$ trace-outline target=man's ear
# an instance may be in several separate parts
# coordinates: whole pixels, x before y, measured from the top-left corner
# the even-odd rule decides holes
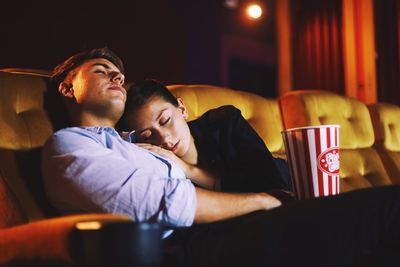
[[[178,104],[178,110],[179,108],[181,112],[184,119],[187,120],[188,118],[188,111],[185,105],[184,104],[183,100],[181,98],[177,98]]]
[[[65,82],[61,82],[58,88],[60,94],[68,98],[73,98],[74,96],[74,92],[71,84]]]

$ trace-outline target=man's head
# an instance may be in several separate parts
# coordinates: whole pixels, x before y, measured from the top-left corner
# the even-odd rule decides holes
[[[53,83],[66,101],[71,117],[72,121],[75,126],[113,126],[118,119],[122,115],[126,99],[126,91],[123,86],[124,84],[123,65],[121,60],[113,52],[106,48],[102,48],[81,52],[71,57],[54,68],[52,79]]]
[[[75,69],[81,65],[86,61],[92,59],[103,58],[109,61],[113,64],[119,69],[121,73],[124,73],[124,68],[122,60],[113,52],[107,48],[97,48],[95,49],[89,50],[78,53],[70,57],[66,60],[54,68],[51,77],[52,82],[58,87],[60,83],[64,81]]]

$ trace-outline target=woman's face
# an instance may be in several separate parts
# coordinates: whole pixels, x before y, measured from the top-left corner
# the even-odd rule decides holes
[[[179,106],[177,107],[159,97],[151,97],[145,104],[127,116],[127,122],[130,128],[136,130],[137,142],[148,143],[159,146],[172,151],[174,153],[179,157],[183,157],[188,152],[191,142],[191,138],[190,130],[186,121],[187,115],[187,111],[182,101],[178,98]]]

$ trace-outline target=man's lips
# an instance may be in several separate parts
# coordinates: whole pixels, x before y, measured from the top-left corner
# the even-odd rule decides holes
[[[119,91],[124,95],[126,94],[126,90],[121,86],[113,85],[114,86],[110,86],[109,89],[112,90]]]

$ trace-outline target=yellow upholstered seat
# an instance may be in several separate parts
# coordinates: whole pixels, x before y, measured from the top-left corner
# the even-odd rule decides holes
[[[43,210],[36,204],[41,201],[36,199],[29,187],[40,187],[40,148],[53,131],[52,125],[48,119],[47,114],[44,108],[44,98],[43,96],[47,89],[46,78],[39,75],[9,73],[5,72],[0,72],[0,129],[1,133],[0,144],[0,170],[3,177],[11,192],[16,196],[27,219],[32,220],[40,219],[45,217]]]
[[[297,127],[316,125],[336,124],[340,125],[340,164],[341,192],[362,188],[381,185],[390,184],[390,180],[382,162],[376,150],[372,148],[374,141],[374,134],[371,119],[366,105],[356,99],[324,91],[312,90],[300,90],[290,92],[284,95],[279,98],[279,104],[281,109],[283,122],[285,129]]]
[[[181,98],[187,107],[189,112],[189,120],[197,118],[210,109],[225,105],[233,105],[241,110],[243,116],[253,127],[264,141],[274,156],[284,157],[284,147],[282,138],[280,133],[283,128],[277,99],[269,99],[250,93],[227,88],[208,85],[171,85],[167,87],[172,91],[174,95]]]
[[[375,103],[367,106],[370,112],[375,134],[375,141],[374,146],[378,152],[387,171],[389,176],[393,183],[400,184],[400,107],[389,103]]]

